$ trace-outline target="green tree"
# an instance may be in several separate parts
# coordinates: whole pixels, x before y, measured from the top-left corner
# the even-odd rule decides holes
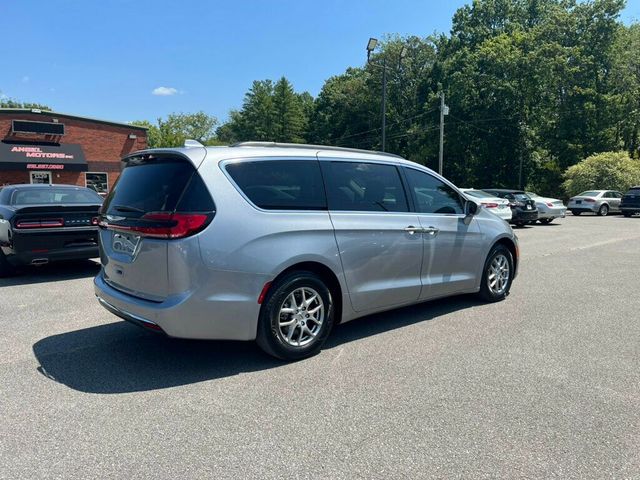
[[[201,111],[194,113],[173,113],[168,115],[166,119],[158,118],[157,124],[152,124],[147,121],[138,121],[130,122],[134,125],[143,126],[148,128],[148,144],[150,148],[169,147],[176,147],[184,145],[185,139],[192,139],[204,144],[212,143],[216,143],[215,132],[215,128],[218,123],[216,118]]]
[[[30,102],[21,102],[8,98],[2,98],[0,95],[0,108],[13,108],[36,109],[50,111],[52,110],[49,106],[42,104]]]
[[[631,159],[627,152],[604,152],[589,157],[567,169],[564,175],[565,180],[563,186],[566,193],[571,196],[576,195],[583,191],[597,189],[608,189],[625,191],[631,186],[640,184],[640,160]]]
[[[273,128],[274,132],[274,140],[280,142],[290,142],[299,143],[304,142],[303,134],[306,127],[306,123],[300,97],[296,95],[290,82],[283,76],[274,86],[273,96],[274,122]]]
[[[259,141],[304,142],[308,128],[309,116],[311,112],[312,98],[307,92],[300,94],[295,93],[292,84],[283,76],[276,84],[270,80],[254,81],[251,87],[245,95],[241,110],[230,111],[229,120],[218,128],[216,132],[218,140],[229,143],[252,140]]]

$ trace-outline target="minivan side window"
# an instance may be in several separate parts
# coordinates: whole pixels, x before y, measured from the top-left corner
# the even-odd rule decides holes
[[[453,188],[431,175],[411,168],[405,168],[406,176],[411,192],[413,196],[417,212],[422,213],[451,214],[464,214],[464,204],[460,196]]]
[[[329,209],[336,211],[366,211],[389,212],[408,212],[408,205],[406,196],[398,170],[395,166],[374,163],[356,162],[329,161],[324,164],[324,169]]]
[[[271,210],[327,210],[326,201],[319,163],[317,160],[261,160],[259,161],[244,161],[236,163],[231,163],[226,166],[226,171],[246,196],[259,208]]]

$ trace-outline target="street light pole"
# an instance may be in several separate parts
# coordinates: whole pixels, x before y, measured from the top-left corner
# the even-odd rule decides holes
[[[438,172],[441,176],[443,173],[443,149],[444,129],[444,125],[445,107],[446,109],[445,100],[445,95],[443,91],[440,94],[440,123],[439,146],[439,167]]]
[[[367,62],[371,65],[379,67],[383,69],[382,78],[382,103],[381,107],[382,133],[382,141],[381,148],[383,152],[386,151],[386,100],[387,92],[386,94],[387,86],[387,60],[386,55],[383,57],[382,64],[371,62],[371,54],[378,44],[378,40],[374,38],[370,38],[367,44],[366,51],[367,49]],[[404,48],[401,53],[401,57],[403,56]]]
[[[382,85],[382,151],[385,152],[386,150],[386,104],[387,76],[386,57],[384,57],[382,66],[383,70]]]

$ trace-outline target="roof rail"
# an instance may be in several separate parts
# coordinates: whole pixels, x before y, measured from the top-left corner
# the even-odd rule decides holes
[[[349,152],[382,155],[397,158],[404,158],[395,154],[384,152],[360,149],[325,145],[304,144],[271,142],[265,141],[246,141],[244,142],[238,142],[230,145],[230,147],[264,147],[287,148],[312,149],[315,150],[325,150]]]

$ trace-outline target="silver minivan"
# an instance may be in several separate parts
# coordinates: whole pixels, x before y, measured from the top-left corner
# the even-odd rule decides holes
[[[124,158],[124,170],[104,202],[99,219],[101,270],[94,282],[97,299],[109,311],[126,320],[173,337],[203,339],[254,340],[269,354],[292,361],[318,353],[334,325],[377,312],[452,295],[477,292],[485,301],[500,301],[508,295],[518,264],[518,240],[507,223],[468,200],[450,182],[425,167],[390,154],[323,146],[247,142],[227,147],[203,147],[145,150]]]

